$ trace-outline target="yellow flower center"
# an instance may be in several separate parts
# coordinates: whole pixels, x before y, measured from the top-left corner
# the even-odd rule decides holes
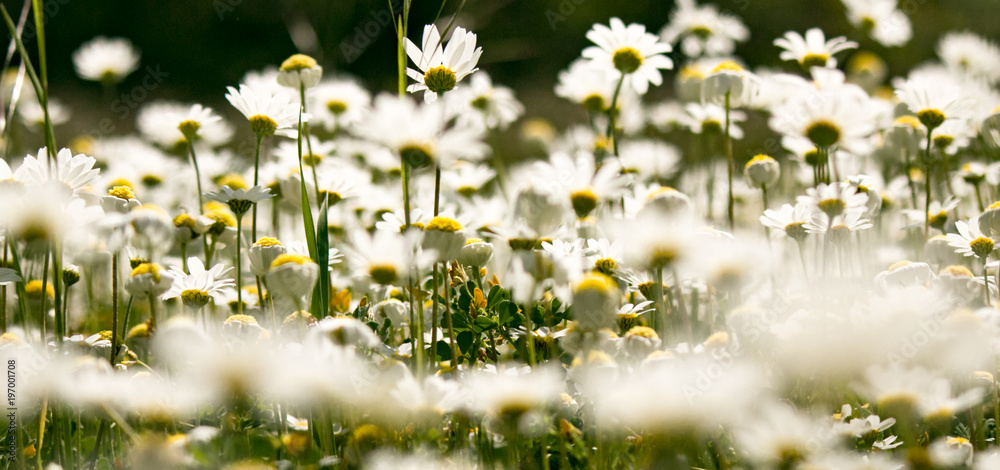
[[[808,53],[800,59],[800,64],[803,68],[808,69],[814,66],[818,66],[823,67],[827,64],[829,59],[829,55],[825,54]]]
[[[597,206],[598,199],[595,193],[589,188],[581,190],[575,191],[570,195],[572,205],[577,215],[581,219],[586,218]]]
[[[744,70],[740,65],[733,61],[724,61],[715,67],[712,71],[713,74],[725,71],[738,72],[743,72]]]
[[[254,134],[260,137],[264,137],[273,135],[277,129],[278,125],[274,119],[264,115],[254,115],[249,118],[249,122],[251,130]]]
[[[927,129],[932,130],[940,126],[945,121],[946,117],[942,111],[935,109],[926,109],[918,112],[917,117],[919,120]]]
[[[625,47],[617,50],[613,53],[612,60],[615,68],[624,74],[630,74],[634,72],[643,64],[644,60],[643,56],[635,49],[631,47]]]
[[[347,110],[348,106],[345,102],[338,100],[329,100],[326,104],[327,108],[332,114],[337,115],[343,114]]]
[[[228,186],[234,190],[241,189],[246,190],[248,187],[246,180],[240,175],[232,173],[221,176],[217,182],[218,186]]]
[[[369,269],[369,274],[376,283],[383,285],[389,285],[396,281],[398,277],[398,274],[395,266],[390,264],[372,264]]]
[[[438,216],[434,218],[424,226],[424,231],[436,231],[453,233],[462,230],[463,226],[453,219],[446,217]]]
[[[284,253],[275,258],[270,267],[272,269],[287,264],[292,263],[302,265],[312,263],[312,260],[308,256],[291,253]]]
[[[270,237],[262,237],[254,243],[254,246],[262,247],[281,246],[281,242],[278,239]]]
[[[315,68],[317,64],[316,60],[307,55],[301,54],[294,54],[284,61],[280,66],[280,70],[285,72],[292,71],[299,71],[305,69]]]
[[[840,130],[836,125],[828,121],[821,120],[813,123],[806,129],[806,136],[816,145],[821,148],[829,148],[838,142],[840,135]]]
[[[108,191],[108,195],[118,198],[127,200],[131,200],[135,199],[135,195],[131,188],[124,186],[115,186]]]
[[[197,133],[201,126],[199,122],[191,120],[185,120],[178,125],[178,128],[188,141],[189,142],[193,141],[196,137]]]
[[[451,90],[456,86],[457,78],[455,72],[444,66],[439,66],[428,70],[425,74],[424,79],[424,83],[431,92],[438,93],[444,93]]]

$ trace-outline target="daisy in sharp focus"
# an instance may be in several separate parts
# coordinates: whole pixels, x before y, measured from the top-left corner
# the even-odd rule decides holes
[[[641,95],[647,92],[650,84],[659,86],[662,82],[661,69],[673,69],[673,61],[664,54],[672,51],[670,44],[659,42],[658,36],[646,32],[645,26],[634,23],[627,26],[618,18],[611,18],[610,28],[601,24],[595,24],[586,37],[597,45],[583,49],[582,56],[590,60],[593,65],[607,74],[610,79],[622,80],[623,88],[632,90]]]
[[[660,32],[660,37],[666,42],[672,44],[680,41],[680,48],[684,55],[689,57],[729,55],[734,51],[736,42],[746,42],[750,35],[747,27],[735,16],[719,12],[717,7],[711,4],[699,6],[694,0],[677,0],[677,9],[671,13],[670,21]]]
[[[985,261],[993,251],[994,247],[994,241],[982,232],[978,221],[978,217],[974,217],[967,222],[959,220],[955,225],[959,233],[950,233],[946,234],[949,245],[955,248],[956,253],[960,254],[966,257],[975,256]]]
[[[226,99],[249,120],[251,131],[258,136],[279,135],[294,138],[297,134],[299,115],[299,103],[295,101],[286,93],[280,91],[274,94],[270,89],[260,87],[253,87],[241,84],[238,90],[232,87],[227,87]],[[308,122],[309,114],[302,114],[302,123]]]
[[[407,91],[413,93],[424,90],[424,100],[429,103],[437,99],[438,95],[452,90],[464,78],[477,70],[476,66],[482,53],[482,48],[476,46],[476,35],[461,27],[455,27],[447,46],[443,46],[442,37],[435,25],[425,25],[421,46],[419,48],[406,37],[405,46],[408,57],[416,64],[417,69],[407,68],[407,75],[418,82],[407,87]]]
[[[799,62],[803,69],[808,70],[813,66],[826,67],[836,67],[837,62],[834,56],[838,52],[859,47],[856,42],[848,40],[842,36],[826,40],[823,31],[818,28],[812,28],[807,31],[804,37],[798,33],[793,31],[786,32],[783,37],[775,39],[774,44],[784,50],[779,54],[782,60]]]
[[[82,45],[73,55],[73,61],[76,72],[83,79],[101,82],[108,85],[118,83],[138,68],[139,60],[139,53],[133,46],[129,40],[124,38],[115,38],[97,37]]]

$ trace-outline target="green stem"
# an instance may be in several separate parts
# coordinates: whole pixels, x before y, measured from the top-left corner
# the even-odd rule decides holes
[[[925,155],[925,211],[924,238],[921,242],[921,247],[928,240],[930,227],[929,223],[930,219],[930,212],[929,212],[931,197],[931,184],[932,180],[931,169],[931,155],[932,135],[933,129],[928,127],[927,134],[926,148]]]
[[[616,136],[616,128],[617,104],[621,89],[625,78],[624,72],[619,79],[612,97],[612,101],[608,110],[609,118],[609,122],[607,130],[607,137],[612,140],[613,148],[615,155],[619,157],[618,144],[618,139]]]
[[[725,151],[727,159],[728,187],[728,218],[729,230],[733,232],[734,226],[734,209],[733,180],[734,166],[731,137],[730,132],[730,91],[727,91],[725,97],[725,128],[724,132],[725,146]]]
[[[188,144],[189,151],[196,176],[196,181],[198,196],[199,209],[198,213],[203,215],[204,213],[203,192],[201,182],[200,171],[195,151],[193,142],[189,141]]]
[[[254,166],[254,186],[259,185],[259,165],[260,149],[263,136],[258,133],[256,140]],[[252,231],[251,242],[255,242],[257,239],[257,204],[254,204],[252,210]]]
[[[241,254],[242,216],[245,214],[241,213],[236,215],[237,231],[235,245],[235,273],[237,288],[237,314],[242,315],[243,313],[242,290]],[[253,204],[253,208],[255,213],[257,204]]]

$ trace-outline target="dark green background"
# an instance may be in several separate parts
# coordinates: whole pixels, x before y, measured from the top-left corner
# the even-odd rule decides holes
[[[345,73],[357,76],[373,91],[396,89],[395,40],[391,26],[373,28],[375,14],[385,17],[390,1],[184,0],[144,1],[100,0],[48,0],[47,33],[51,94],[72,107],[75,119],[60,131],[67,136],[93,126],[96,119],[113,115],[110,109],[112,98],[97,84],[78,80],[72,70],[71,53],[82,43],[98,35],[129,37],[142,51],[142,66],[157,66],[169,75],[144,101],[161,98],[204,103],[233,117],[234,112],[224,100],[225,86],[236,85],[246,71],[277,64],[297,50],[289,32],[292,24],[308,25],[315,31],[317,48],[303,51],[317,56],[327,74]],[[458,22],[476,32],[484,52],[479,68],[488,71],[497,82],[513,87],[532,115],[547,117],[560,124],[583,117],[575,107],[555,98],[552,90],[558,74],[589,44],[584,35],[594,22],[606,23],[612,15],[629,22],[640,22],[656,33],[668,20],[673,1],[533,0],[468,0]],[[779,63],[773,39],[787,31],[820,26],[830,35],[846,35],[887,59],[891,74],[901,74],[913,66],[934,56],[934,46],[941,34],[951,29],[968,29],[992,38],[1000,34],[999,5],[989,0],[901,0],[914,22],[915,39],[903,48],[886,49],[864,38],[847,23],[844,8],[838,0],[803,1],[787,0],[721,0],[712,3],[741,17],[751,30],[751,39],[736,51],[749,65],[789,66]],[[411,38],[418,39],[424,23],[432,21],[441,3],[415,0],[411,14]],[[369,31],[381,29],[361,55],[351,62],[346,61],[341,44],[355,40],[368,24]],[[139,70],[117,88],[118,95],[140,85],[145,73]],[[16,20],[24,3],[2,0]],[[448,18],[461,0],[449,0],[443,16]],[[551,19],[559,12],[571,12],[553,26]],[[653,92],[654,97],[669,94],[669,85]],[[130,118],[115,128],[117,132],[129,129]]]

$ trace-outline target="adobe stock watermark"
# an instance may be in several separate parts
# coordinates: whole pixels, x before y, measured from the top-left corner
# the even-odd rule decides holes
[[[149,96],[150,92],[156,89],[170,74],[160,68],[159,63],[155,66],[146,66],[144,75],[139,84],[134,86],[126,92],[121,94],[111,102],[110,109],[117,117],[117,121],[125,121]],[[115,120],[105,117],[98,122],[97,126],[84,134],[94,137],[112,134],[116,129]]]
[[[573,15],[577,10],[578,7],[588,0],[561,0],[556,10],[549,9],[545,13],[546,17],[549,22],[552,31],[556,31],[559,24],[565,22],[569,16]]]
[[[402,11],[401,0],[390,0],[388,9],[371,10],[369,14],[370,18],[355,27],[351,33],[341,41],[339,48],[347,64],[352,63],[387,30],[394,31],[394,19],[398,12]],[[243,1],[241,0],[215,0],[219,1]]]

